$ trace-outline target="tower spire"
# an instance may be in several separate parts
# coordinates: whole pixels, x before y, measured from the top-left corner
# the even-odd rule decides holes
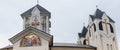
[[[85,25],[85,23],[83,23],[83,28]]]
[[[96,5],[97,10],[98,9],[98,5]]]

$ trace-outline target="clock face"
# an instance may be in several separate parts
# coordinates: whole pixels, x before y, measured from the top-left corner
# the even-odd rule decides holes
[[[37,35],[33,34],[29,34],[31,35],[27,35],[22,39],[21,44],[21,46],[24,46],[22,47],[27,46],[37,46],[41,45],[41,43],[40,39]]]

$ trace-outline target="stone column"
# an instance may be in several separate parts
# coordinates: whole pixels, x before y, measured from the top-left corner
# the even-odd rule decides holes
[[[50,16],[46,16],[46,33],[49,33],[49,18],[48,17]]]

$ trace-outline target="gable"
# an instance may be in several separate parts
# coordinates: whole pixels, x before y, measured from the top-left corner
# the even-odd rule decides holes
[[[115,22],[115,21],[110,18],[107,14],[99,9],[96,9],[95,13],[93,14],[95,15],[90,15],[90,18],[94,21],[96,19],[101,19],[106,16],[110,22],[116,23]]]
[[[27,28],[16,35],[9,39],[12,44],[16,43],[18,41],[26,36],[26,35],[33,34],[37,35],[37,36],[42,38],[49,42],[49,45],[52,45],[53,41],[52,43],[53,39],[53,36],[49,34],[44,32],[32,27],[29,27]]]
[[[107,16],[105,12],[102,17],[102,21],[107,20],[105,21],[109,22],[109,18]]]
[[[115,22],[115,21],[109,17],[105,12],[102,17],[102,19],[106,19],[110,22],[116,23]]]

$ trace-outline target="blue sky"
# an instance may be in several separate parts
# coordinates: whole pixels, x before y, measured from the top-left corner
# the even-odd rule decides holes
[[[98,5],[98,8],[102,10],[103,11],[105,11],[107,15],[111,17],[116,23],[115,23],[117,38],[119,42],[120,42],[120,33],[119,35],[120,31],[119,32],[120,28],[120,23],[119,25],[120,17],[120,1],[118,0],[113,0],[115,1],[111,0],[40,0],[39,3],[42,6],[51,12],[52,15],[51,16],[52,27],[51,28],[51,32],[50,34],[54,35],[54,42],[71,43],[76,43],[78,36],[77,37],[78,32],[81,32],[83,25],[84,27],[83,23],[85,23],[85,26],[87,26],[89,18],[90,13],[91,14],[95,14],[94,13],[96,9],[96,5]],[[0,0],[0,24],[1,22],[0,27],[0,34],[1,32],[0,39],[0,48],[6,46],[10,44],[11,43],[7,40],[16,34],[23,30],[23,21],[20,15],[20,14],[24,12],[30,8],[36,5],[37,4],[37,0]],[[119,46],[120,46],[120,43],[119,44],[118,42]]]

